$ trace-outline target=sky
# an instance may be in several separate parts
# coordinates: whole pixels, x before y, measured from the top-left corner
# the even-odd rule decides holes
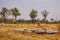
[[[0,0],[0,11],[2,8],[3,7],[9,8],[7,9],[14,8],[15,7],[19,9],[19,11],[21,14],[22,15],[17,18],[20,19],[20,18],[23,19],[30,19],[29,15],[32,9],[34,9],[38,11],[38,17],[37,15],[36,19],[42,19],[43,17],[41,13],[43,10],[47,10],[49,13],[47,17],[48,20],[52,19],[50,18],[55,18],[55,20],[60,20],[60,0]]]

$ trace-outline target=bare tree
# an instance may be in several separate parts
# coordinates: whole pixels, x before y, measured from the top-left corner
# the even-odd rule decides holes
[[[45,23],[46,21],[46,19],[49,12],[46,11],[48,10],[44,10],[41,12],[44,18]]]

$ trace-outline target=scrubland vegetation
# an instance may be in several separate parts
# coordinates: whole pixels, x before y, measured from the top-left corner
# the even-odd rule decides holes
[[[41,12],[43,17],[45,17],[41,20],[37,19],[35,19],[37,16],[37,12],[38,14],[37,10],[32,9],[32,10],[29,15],[31,19],[31,20],[18,19],[17,21],[17,16],[20,16],[21,14],[17,8],[14,8],[8,9],[4,7],[4,9],[3,7],[0,13],[0,40],[60,40],[60,20],[58,20],[58,21],[53,18],[51,18],[51,23],[48,19],[47,21],[46,19],[49,13],[47,10],[44,10]],[[29,32],[31,31],[27,32],[27,30],[29,30],[35,29],[38,28],[43,28],[45,31],[45,29],[49,30],[50,29],[55,29],[56,30],[57,29],[59,31],[53,34],[48,33],[50,32],[46,33],[42,33],[40,34],[39,32],[39,34],[36,32]],[[11,18],[6,18],[11,15],[12,15],[13,15],[14,18],[10,19]],[[40,31],[42,30],[38,30],[38,32]],[[34,30],[34,31],[35,31],[36,30]],[[51,31],[52,31],[53,30],[51,30]]]

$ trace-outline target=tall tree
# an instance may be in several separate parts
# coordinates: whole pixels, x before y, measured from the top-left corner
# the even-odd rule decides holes
[[[29,14],[31,15],[29,15],[32,20],[33,23],[34,20],[36,16],[37,18],[37,14],[38,12],[36,10],[32,9],[31,13]]]
[[[7,8],[3,7],[1,13],[0,11],[0,15],[2,15],[5,23],[6,19],[5,21],[6,17],[6,14],[8,10]]]
[[[45,19],[43,19],[45,23],[46,21],[46,19],[49,12],[46,11],[48,10],[44,10],[41,12],[44,18]]]
[[[14,15],[15,17],[15,21],[16,23],[17,16],[22,14],[19,13],[19,10],[16,8],[12,8],[14,9],[11,9],[13,17]]]

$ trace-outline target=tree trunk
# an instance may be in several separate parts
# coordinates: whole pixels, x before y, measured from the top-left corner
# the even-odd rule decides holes
[[[16,23],[17,16],[15,16],[15,20],[14,23]]]
[[[32,23],[34,23],[34,18],[32,18]]]
[[[44,22],[46,22],[46,17],[44,17]]]
[[[4,24],[6,22],[5,15],[3,15],[4,17]]]

